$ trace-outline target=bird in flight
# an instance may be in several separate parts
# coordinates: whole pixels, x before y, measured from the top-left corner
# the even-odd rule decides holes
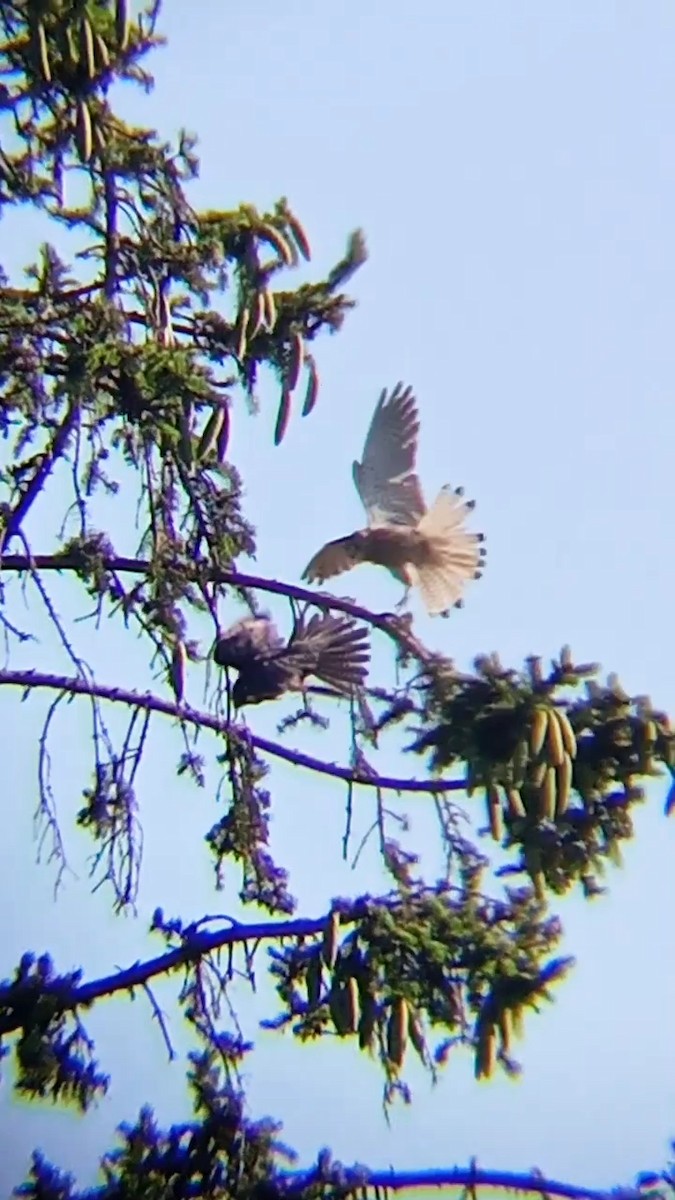
[[[308,621],[303,613],[296,623],[288,643],[284,642],[269,616],[246,617],[233,624],[217,641],[213,657],[218,666],[235,668],[239,673],[231,692],[235,708],[279,698],[288,691],[303,690],[307,677],[315,676],[340,693],[350,695],[365,682],[370,656],[367,630],[347,616],[316,612]]]
[[[463,500],[463,490],[443,487],[431,508],[427,509],[415,468],[419,428],[417,405],[412,388],[398,383],[391,393],[381,392],[365,442],[362,462],[353,462],[353,480],[367,514],[367,527],[323,545],[306,567],[302,579],[320,583],[365,561],[384,566],[406,589],[398,608],[406,604],[412,587],[418,588],[429,615],[440,615],[459,603],[467,582],[480,576],[485,554],[482,534],[468,532],[463,526],[475,502]]]

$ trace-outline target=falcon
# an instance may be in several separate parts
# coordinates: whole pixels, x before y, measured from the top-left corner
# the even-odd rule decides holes
[[[367,630],[346,616],[323,613],[314,615],[308,620],[302,615],[296,623],[288,643],[284,642],[269,616],[246,617],[232,625],[217,641],[213,656],[217,665],[237,669],[238,675],[233,687],[232,696],[235,707],[276,699],[288,691],[302,690],[308,677],[315,676],[341,694],[350,695],[365,682],[370,656]]]
[[[444,485],[431,508],[427,509],[415,468],[419,428],[417,404],[412,388],[398,383],[391,393],[382,390],[364,445],[363,462],[353,462],[353,479],[367,516],[367,527],[323,546],[310,561],[301,578],[319,584],[364,562],[384,566],[406,589],[398,608],[406,605],[411,589],[417,586],[429,615],[443,614],[459,603],[468,581],[479,578],[485,555],[483,534],[469,532],[463,527],[476,502],[463,499],[463,489]]]

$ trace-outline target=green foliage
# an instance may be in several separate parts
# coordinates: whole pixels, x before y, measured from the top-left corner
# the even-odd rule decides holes
[[[243,902],[257,904],[272,913],[292,913],[295,909],[295,901],[288,889],[288,875],[285,870],[275,865],[267,848],[269,833],[270,793],[260,786],[269,769],[243,740],[230,737],[225,761],[231,790],[231,803],[228,811],[209,832],[206,839],[216,859],[219,876],[226,860],[231,859],[241,864],[243,878],[240,897]]]
[[[49,954],[36,958],[27,952],[22,958],[13,980],[0,983],[0,1039],[4,1030],[20,1027],[21,1033],[14,1045],[13,1055],[17,1094],[34,1099],[50,1098],[54,1103],[73,1104],[84,1112],[95,1099],[106,1093],[110,1078],[100,1072],[94,1054],[94,1045],[75,1014],[64,1011],[63,1000],[80,981],[82,972],[76,971],[62,977],[55,976]]]
[[[259,410],[258,384],[266,371],[276,396],[266,435],[280,446],[292,417],[311,415],[320,395],[319,336],[338,331],[355,301],[342,290],[367,258],[363,234],[350,234],[343,257],[322,277],[293,286],[289,273],[312,260],[308,233],[284,196],[265,211],[248,202],[199,212],[189,201],[199,167],[195,138],[183,130],[172,145],[151,129],[123,122],[112,105],[121,81],[151,89],[147,58],[160,44],[157,1],[132,18],[125,0],[18,0],[0,5],[0,109],[9,132],[0,149],[0,209],[28,206],[72,248],[67,260],[46,240],[26,265],[21,286],[0,268],[0,429],[6,449],[0,469],[0,544],[4,593],[0,618],[9,648],[36,635],[20,626],[13,583],[34,587],[74,671],[71,676],[2,669],[0,684],[54,692],[40,741],[39,819],[59,872],[65,864],[48,767],[53,716],[69,700],[89,702],[91,767],[76,824],[92,840],[92,886],[108,888],[115,912],[134,911],[142,862],[140,765],[146,753],[151,715],[170,717],[181,740],[175,770],[194,787],[205,788],[208,762],[218,767],[225,813],[203,834],[218,888],[238,870],[240,902],[273,919],[250,926],[206,917],[189,926],[156,910],[150,933],[162,941],[163,955],[85,984],[79,971],[58,976],[48,955],[25,954],[12,979],[0,984],[0,1049],[18,1096],[87,1110],[109,1087],[79,1014],[115,992],[146,992],[171,1049],[150,985],[154,975],[183,972],[178,1002],[196,1040],[187,1082],[194,1098],[195,1120],[161,1131],[148,1107],[120,1130],[119,1147],[102,1157],[100,1200],[181,1196],[369,1200],[367,1171],[346,1171],[322,1151],[315,1170],[293,1179],[280,1168],[294,1157],[277,1139],[279,1125],[247,1118],[239,1067],[254,1047],[245,1041],[230,999],[233,975],[253,988],[261,942],[270,942],[268,976],[275,984],[281,1011],[261,1023],[268,1029],[292,1028],[298,1055],[321,1036],[353,1039],[381,1073],[385,1103],[412,1098],[405,1076],[412,1048],[432,1077],[468,1050],[478,1079],[519,1072],[511,1051],[529,1010],[538,1011],[573,963],[558,953],[563,930],[548,901],[577,884],[595,896],[607,861],[620,864],[620,844],[633,835],[632,807],[646,798],[643,783],[666,769],[672,777],[667,812],[675,805],[675,740],[667,717],[645,696],[629,697],[613,675],[600,686],[595,664],[575,665],[567,646],[546,676],[536,657],[520,672],[504,668],[495,654],[477,658],[470,676],[420,644],[408,618],[385,618],[329,596],[241,573],[241,559],[255,557],[257,536],[246,514],[244,482],[230,457],[231,431]],[[397,686],[365,688],[352,704],[348,769],[263,740],[234,715],[227,671],[211,686],[207,663],[223,600],[235,599],[256,615],[261,591],[349,613],[397,643]],[[393,889],[387,895],[337,901],[324,919],[296,919],[290,876],[271,856],[267,755],[346,782],[347,843],[356,788],[374,788],[378,812],[371,831]],[[89,617],[137,635],[137,659],[153,677],[152,693],[100,684],[78,650],[76,625],[62,622],[45,581],[52,571],[79,582]],[[446,869],[432,886],[423,878],[417,851],[394,836],[407,834],[405,819],[386,808],[384,793],[424,792],[436,816]],[[427,756],[431,777],[423,781],[382,777],[372,760],[385,734],[402,726],[415,735],[408,751]],[[74,1181],[35,1154],[29,1180],[16,1193],[34,1200],[75,1200]],[[325,729],[334,692],[314,687],[278,730]],[[503,864],[495,870],[469,829],[478,793]],[[135,523],[108,530],[109,499],[129,499]],[[113,738],[106,715],[115,704],[129,714],[125,731]],[[70,491],[62,512],[52,502],[56,476]],[[202,682],[203,709],[190,704],[193,680]],[[498,886],[498,877],[516,874],[521,888]],[[29,543],[26,518],[39,530],[40,545]],[[210,761],[206,733],[216,735]]]
[[[278,976],[277,990],[286,1010],[266,1026],[276,1029],[292,1023],[293,1032],[303,1041],[330,1033],[357,1038],[361,1049],[376,1054],[388,1077],[395,1080],[403,1063],[408,1039],[429,1071],[447,1061],[450,1048],[464,1044],[479,1049],[478,1031],[487,1011],[502,1028],[501,1061],[510,1074],[518,1071],[509,1054],[512,1042],[502,1015],[507,1009],[520,1029],[525,1006],[534,1007],[553,977],[563,974],[560,963],[545,961],[562,934],[558,918],[546,917],[527,891],[509,892],[503,901],[490,900],[475,891],[417,886],[386,903],[368,898],[343,911],[341,921],[354,927],[330,954],[325,953],[327,933],[281,951],[271,950],[272,974]],[[399,1002],[405,1001],[405,1030],[398,1062],[391,1059],[391,1025]],[[445,1034],[431,1056],[423,1030],[425,1016],[431,1029]],[[408,1099],[408,1092],[399,1082],[398,1089]]]
[[[575,665],[566,646],[545,676],[539,659],[530,657],[523,672],[505,669],[495,654],[475,659],[476,676],[457,673],[449,663],[438,664],[430,676],[425,698],[424,728],[409,749],[419,753],[431,751],[431,767],[439,774],[455,764],[467,763],[467,796],[482,792],[486,803],[488,826],[495,841],[521,850],[519,865],[501,868],[501,875],[527,871],[541,899],[547,887],[560,895],[579,881],[588,897],[601,891],[597,876],[604,874],[604,860],[620,865],[620,842],[633,836],[631,808],[644,800],[643,780],[662,775],[659,763],[672,773],[675,763],[675,740],[667,714],[654,708],[648,696],[629,697],[614,674],[603,688],[596,680],[598,664]],[[577,695],[585,679],[585,696]]]

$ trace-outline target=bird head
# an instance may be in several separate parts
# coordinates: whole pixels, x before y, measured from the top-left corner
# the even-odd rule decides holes
[[[283,643],[274,624],[268,614],[261,614],[256,617],[248,616],[234,623],[217,640],[213,656],[216,663],[221,666],[242,669],[254,659],[274,652],[282,647]]]

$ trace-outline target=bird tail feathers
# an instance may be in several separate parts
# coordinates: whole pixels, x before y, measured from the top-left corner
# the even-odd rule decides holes
[[[460,600],[467,582],[479,576],[485,553],[482,545],[483,535],[469,532],[462,526],[475,505],[450,487],[442,488],[433,505],[419,522],[418,531],[428,539],[430,550],[429,561],[417,567],[417,583],[427,610],[432,615],[445,612]]]
[[[421,519],[418,525],[419,532],[431,538],[448,536],[462,526],[474,506],[473,502],[465,500],[462,494],[453,490],[450,485],[446,485],[440,491],[434,502]]]
[[[367,630],[347,617],[325,613],[314,615],[306,622],[301,618],[289,647],[289,653],[302,660],[308,674],[312,674],[337,691],[349,694],[357,687],[363,685],[367,674],[370,656]]]

